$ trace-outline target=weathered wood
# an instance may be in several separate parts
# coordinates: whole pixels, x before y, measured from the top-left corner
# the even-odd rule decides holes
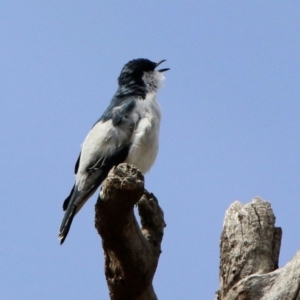
[[[217,292],[216,299],[221,300],[280,300],[300,300],[300,250],[296,255],[285,267],[278,269],[278,264],[282,232],[280,227],[275,227],[275,218],[269,202],[264,201],[259,198],[254,198],[251,203],[244,205],[237,201],[233,203],[226,212],[220,246],[221,250],[220,273],[220,290]]]
[[[144,190],[144,178],[140,171],[133,166],[126,164],[121,164],[111,170],[105,182],[104,183],[95,207],[96,211],[95,226],[102,239],[102,243],[105,259],[105,273],[110,295],[110,299],[115,300],[157,300],[152,284],[153,277],[155,273],[161,251],[161,243],[163,236],[163,232],[165,225],[163,212],[159,206],[156,198],[151,194]],[[135,204],[137,204],[141,221],[142,227],[140,230],[134,214],[133,209]]]

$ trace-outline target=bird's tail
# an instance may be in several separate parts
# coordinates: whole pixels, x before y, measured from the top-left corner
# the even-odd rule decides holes
[[[59,235],[58,237],[60,241],[60,244],[64,244],[63,243],[67,236],[72,223],[74,217],[79,210],[76,205],[76,201],[80,196],[81,192],[77,189],[76,185],[74,185],[69,196],[65,200],[63,205],[63,209],[65,212],[60,228]]]

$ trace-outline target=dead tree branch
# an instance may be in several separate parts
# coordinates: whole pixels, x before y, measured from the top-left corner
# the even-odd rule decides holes
[[[154,195],[144,190],[144,178],[140,171],[133,166],[126,164],[121,164],[111,170],[107,178],[104,183],[96,204],[95,226],[102,239],[102,243],[105,259],[105,273],[111,300],[156,300],[157,298],[152,285],[153,278],[155,273],[161,251],[161,243],[163,236],[163,232],[165,225],[163,212],[159,206],[157,200]],[[134,215],[133,208],[137,204],[142,226],[141,230]]]
[[[285,267],[278,269],[278,264],[282,233],[281,228],[275,226],[275,218],[270,203],[262,200],[259,198],[254,198],[252,202],[243,206],[239,201],[234,202],[226,212],[220,246],[221,250],[220,273],[220,289],[217,293],[216,299],[221,300],[280,300],[300,300],[300,250],[296,255]]]

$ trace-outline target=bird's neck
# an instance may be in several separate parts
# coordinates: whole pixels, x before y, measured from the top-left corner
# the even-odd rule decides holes
[[[119,86],[117,91],[115,95],[117,98],[121,98],[131,96],[138,96],[143,98],[144,99],[145,99],[147,92],[146,88],[143,86],[138,85],[134,83],[123,86]]]

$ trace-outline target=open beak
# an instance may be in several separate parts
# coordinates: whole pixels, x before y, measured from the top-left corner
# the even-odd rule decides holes
[[[159,72],[164,72],[170,70],[170,68],[165,68],[157,70]],[[159,61],[156,65],[157,68],[161,63],[162,63],[166,61],[167,60],[163,60]]]

